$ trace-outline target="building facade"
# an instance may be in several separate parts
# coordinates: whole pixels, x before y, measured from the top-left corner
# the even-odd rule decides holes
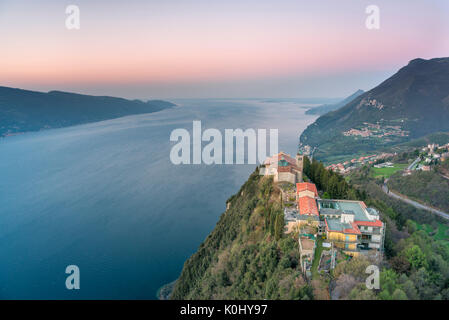
[[[273,156],[266,159],[263,165],[260,169],[260,173],[263,175],[273,176],[275,182],[288,182],[294,184],[302,181],[303,159],[303,155],[297,154],[296,158],[293,158],[288,154],[282,151],[281,152]]]
[[[295,227],[300,227],[304,224],[316,226],[324,226],[323,234],[324,232],[328,240],[333,242],[336,247],[341,249],[347,254],[353,256],[372,250],[383,250],[383,245],[385,229],[384,223],[380,220],[378,211],[373,208],[368,208],[363,201],[341,200],[320,199],[315,185],[311,183],[297,183],[297,209],[289,209],[288,215],[285,215],[288,229],[292,230]]]

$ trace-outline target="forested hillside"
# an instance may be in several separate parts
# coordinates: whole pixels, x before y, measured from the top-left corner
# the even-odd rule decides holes
[[[443,163],[442,165],[438,165],[431,171],[415,171],[413,174],[404,176],[400,173],[394,175],[388,180],[388,185],[391,190],[398,192],[410,198],[429,205],[433,207],[438,208],[446,212],[449,212],[449,179],[444,175],[449,169],[449,163]]]
[[[313,299],[312,288],[303,279],[298,265],[299,257],[298,243],[292,237],[283,237],[284,220],[280,205],[280,193],[274,185],[271,178],[260,176],[256,170],[249,178],[238,193],[227,201],[228,208],[221,217],[215,228],[201,245],[196,253],[187,260],[171,296],[172,299]]]
[[[379,209],[382,221],[386,222],[385,255],[381,261],[364,256],[339,261],[336,268],[328,275],[317,274],[307,281],[303,276],[298,263],[299,257],[297,237],[293,235],[286,235],[282,232],[284,224],[279,189],[269,178],[263,177],[254,172],[238,193],[228,200],[228,209],[221,217],[215,228],[186,263],[171,295],[172,299],[367,299],[449,299],[449,228],[447,222],[431,214],[390,198],[382,192],[379,182],[370,176],[369,168],[363,168],[352,175],[349,183],[339,175],[328,171],[319,161],[304,161],[304,172],[310,180],[317,184],[321,196],[364,200],[367,205]],[[374,263],[381,269],[379,290],[368,290],[365,285],[366,267]]]
[[[381,275],[381,289],[377,294],[378,299],[418,299],[422,300],[449,299],[449,226],[447,221],[426,211],[418,209],[401,201],[388,197],[381,189],[381,181],[371,177],[369,167],[365,167],[352,173],[350,179],[351,184],[361,189],[366,196],[366,205],[375,207],[381,211],[383,221],[386,221],[387,229],[385,243],[386,260]]]

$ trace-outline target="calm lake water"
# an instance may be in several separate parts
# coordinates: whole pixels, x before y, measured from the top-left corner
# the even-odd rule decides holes
[[[173,165],[168,157],[173,144],[169,139],[171,131],[177,128],[185,128],[191,132],[193,120],[201,120],[203,128],[231,129],[240,128],[278,128],[280,149],[295,155],[299,134],[317,117],[305,115],[300,103],[268,103],[255,100],[178,100],[179,107],[157,113],[132,116],[90,124],[51,130],[0,139],[0,299],[155,299],[157,288],[177,278],[185,261],[196,249],[212,229],[225,208],[225,201],[240,188],[256,165]],[[66,290],[65,285],[65,267],[73,264],[79,266],[81,277],[80,290]]]

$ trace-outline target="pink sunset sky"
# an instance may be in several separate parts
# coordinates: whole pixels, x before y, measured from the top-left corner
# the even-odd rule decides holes
[[[93,94],[122,96],[130,98],[231,97],[343,97],[359,89],[369,90],[412,59],[449,56],[449,0],[399,0],[365,1],[359,0],[281,1],[190,1],[186,0],[170,1],[44,1],[0,0],[0,85],[46,91],[55,89]],[[365,8],[373,3],[380,8],[380,30],[370,30],[365,27]],[[66,16],[65,9],[70,3],[80,7],[80,30],[68,30],[65,25]]]

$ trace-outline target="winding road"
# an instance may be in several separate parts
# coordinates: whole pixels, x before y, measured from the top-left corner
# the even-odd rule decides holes
[[[413,170],[414,166],[419,162],[421,158],[419,157],[417,157],[407,168],[407,170]]]
[[[383,185],[382,189],[387,195],[393,198],[395,198],[407,203],[419,209],[421,209],[429,211],[442,217],[445,219],[449,220],[449,214],[440,210],[436,209],[433,208],[420,203],[404,197],[393,192],[389,190],[387,184],[388,178]]]

